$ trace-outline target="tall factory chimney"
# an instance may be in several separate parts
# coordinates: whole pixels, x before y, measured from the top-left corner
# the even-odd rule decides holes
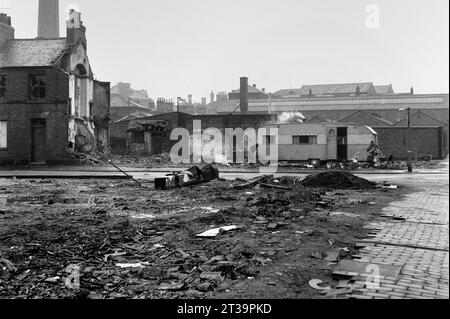
[[[248,111],[248,78],[246,77],[241,77],[240,82],[240,111],[244,113]]]
[[[60,38],[59,27],[59,0],[39,0],[39,6],[38,29],[38,38]]]

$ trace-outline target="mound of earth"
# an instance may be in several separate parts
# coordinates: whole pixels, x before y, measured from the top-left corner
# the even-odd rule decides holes
[[[339,189],[369,189],[375,187],[376,183],[367,180],[356,176],[348,172],[330,171],[331,172],[326,172],[310,175],[304,179],[301,183],[303,186],[312,187],[323,187]]]

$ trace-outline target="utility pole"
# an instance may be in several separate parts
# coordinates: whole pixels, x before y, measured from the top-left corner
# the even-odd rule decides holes
[[[413,172],[412,157],[411,138],[411,109],[409,106],[408,108],[404,108],[399,110],[400,111],[407,111],[407,117],[408,125],[407,129],[408,141],[408,162],[407,160],[408,173],[412,173]]]

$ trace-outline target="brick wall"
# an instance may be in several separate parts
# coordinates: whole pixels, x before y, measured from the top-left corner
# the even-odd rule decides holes
[[[202,125],[202,130],[209,128],[218,128],[224,134],[225,128],[241,128],[244,130],[248,128],[256,128],[262,126],[268,122],[277,120],[277,115],[260,114],[256,115],[248,114],[222,115],[202,115],[192,116],[188,114],[172,112],[170,113],[161,114],[146,118],[144,119],[153,120],[162,120],[167,122],[169,126],[168,132],[162,140],[163,145],[162,146],[163,152],[169,152],[173,145],[177,143],[177,141],[170,141],[170,134],[174,128],[186,128],[192,136],[193,130],[193,120],[200,120]],[[127,129],[131,120],[117,123],[112,123],[111,128],[111,142],[112,152],[118,154],[126,154]]]
[[[22,68],[18,69],[1,69],[0,73],[6,75],[7,87],[5,94],[5,97],[0,103],[17,102],[27,102],[30,100],[29,95],[29,74],[42,74],[47,75],[47,90],[46,94],[47,96],[46,101],[51,102],[56,102],[67,101],[69,94],[68,76],[58,70],[41,68]]]
[[[447,147],[444,141],[444,131],[442,127],[411,127],[411,148],[415,155],[420,156],[425,156],[431,154],[433,158],[440,159],[446,154],[445,148]],[[395,159],[407,159],[408,153],[408,127],[374,127],[378,134],[379,145],[385,156],[393,155]]]
[[[66,151],[68,138],[68,108],[67,104],[0,104],[0,120],[6,120],[8,129],[7,134],[7,150],[0,151],[0,164],[24,164],[32,159],[31,152],[31,141],[32,137],[31,122],[31,118],[45,118],[47,131],[47,156],[46,160],[50,163],[54,161],[58,161],[68,159],[68,155]]]
[[[69,91],[68,77],[63,73],[53,69],[39,68],[22,68],[18,69],[1,69],[0,72],[7,75],[7,89],[5,93],[5,98],[0,101],[0,120],[7,121],[7,125],[8,129],[7,134],[7,150],[0,150],[0,165],[7,164],[24,164],[31,160],[32,155],[31,144],[32,136],[31,123],[31,119],[42,118],[46,118],[47,138],[47,162],[51,162],[69,159],[66,151],[68,138],[68,120],[69,112],[68,103]],[[47,74],[47,97],[45,101],[30,101],[29,96],[29,74]]]

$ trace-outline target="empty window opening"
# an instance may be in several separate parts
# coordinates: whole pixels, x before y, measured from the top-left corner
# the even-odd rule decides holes
[[[296,145],[308,145],[317,144],[317,136],[312,136],[296,135],[298,136],[293,136],[293,144]]]
[[[5,98],[6,90],[6,76],[4,75],[0,75],[0,99],[3,98]]]
[[[46,91],[47,87],[46,82],[46,75],[30,75],[30,95],[31,99],[45,99],[46,97]]]
[[[134,144],[144,144],[145,142],[144,136],[144,132],[132,132],[131,137],[131,143]]]

